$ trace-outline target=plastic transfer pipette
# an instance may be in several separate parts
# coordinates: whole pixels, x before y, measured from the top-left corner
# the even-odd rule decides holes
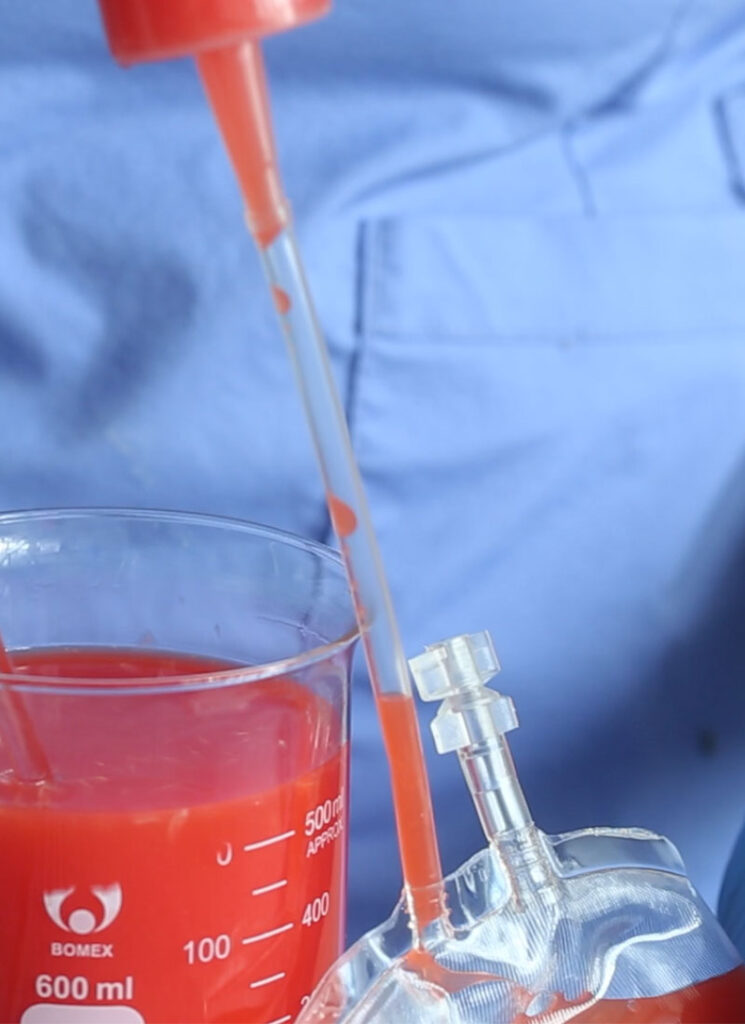
[[[406,890],[414,933],[444,914],[442,879],[429,787],[409,674],[366,500],[325,345],[307,285],[277,167],[262,56],[256,36],[267,30],[249,23],[257,5],[246,2],[244,25],[219,26],[212,22],[228,5],[216,0],[199,33],[172,12],[164,19],[162,0],[101,0],[113,53],[126,62],[183,53],[196,54],[199,71],[241,187],[251,229],[259,248],[294,367],[323,477],[331,518],[341,545],[391,769],[394,807]],[[273,4],[284,17],[274,28],[286,27],[293,3]],[[259,7],[264,15],[273,8],[270,2]]]

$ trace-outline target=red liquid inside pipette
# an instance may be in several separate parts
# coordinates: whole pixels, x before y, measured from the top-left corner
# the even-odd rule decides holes
[[[346,745],[341,742],[340,720],[329,704],[290,679],[276,679],[184,695],[74,698],[75,716],[65,713],[64,697],[28,697],[28,708],[54,767],[54,784],[34,791],[0,775],[0,830],[3,846],[0,898],[4,922],[0,934],[0,1022],[18,1022],[31,1005],[66,1006],[65,1020],[75,1021],[75,1006],[107,1008],[130,1006],[146,1020],[164,1023],[288,1021],[299,1013],[303,999],[343,949],[345,875]],[[19,652],[14,658],[16,671],[70,678],[115,679],[189,675],[231,666],[192,657],[134,651]],[[94,887],[118,886],[122,903],[108,924]],[[74,889],[55,906],[53,893]],[[50,1009],[44,1019],[58,1019]]]
[[[441,868],[426,768],[421,752],[421,743],[414,699],[396,694],[384,694],[377,703],[395,797],[396,821],[402,861],[418,926],[422,928],[441,917],[444,911],[444,897]]]

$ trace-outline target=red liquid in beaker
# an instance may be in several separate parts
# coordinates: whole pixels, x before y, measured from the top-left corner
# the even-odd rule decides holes
[[[142,677],[185,676],[233,667],[195,658],[138,652],[72,651],[12,653],[16,673],[85,679],[134,680],[130,696],[77,698],[75,720],[62,716],[64,697],[24,693],[24,700],[53,769],[53,782],[40,788],[0,777],[0,833],[4,850],[0,878],[0,1020],[4,1022],[79,1024],[157,1022],[288,1022],[298,1014],[303,999],[343,949],[345,865],[346,751],[338,715],[327,702],[291,679],[274,679],[182,694],[142,697]]]
[[[741,1024],[745,1019],[745,967],[740,967],[723,976],[710,979],[691,987],[662,996],[628,1001],[618,1000],[605,1000],[571,1020],[579,1024]]]
[[[660,996],[627,1000],[600,1000],[584,1011],[560,998],[543,1013],[532,1017],[521,1015],[516,1019],[516,1024],[527,1024],[531,1021],[556,1022],[565,1021],[572,1024],[742,1024],[745,1019],[745,967],[738,967],[727,974],[709,979],[692,986]]]

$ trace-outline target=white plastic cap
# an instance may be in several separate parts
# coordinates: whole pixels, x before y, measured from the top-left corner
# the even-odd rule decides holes
[[[489,632],[483,631],[474,634],[457,636],[427,647],[424,653],[410,660],[409,664],[420,696],[425,701],[442,700],[476,687],[481,687],[500,671],[500,665]]]
[[[484,686],[501,669],[488,630],[474,634],[457,636],[428,647],[423,654],[410,660],[409,664],[419,693],[423,701],[444,701],[431,727],[438,753],[464,750],[494,740],[519,726],[512,699]]]

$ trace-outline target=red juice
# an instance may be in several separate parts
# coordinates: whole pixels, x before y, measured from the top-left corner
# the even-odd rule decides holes
[[[187,1022],[289,1023],[298,1013],[304,998],[343,949],[347,753],[341,717],[330,703],[289,678],[194,688],[187,677],[236,667],[193,657],[146,652],[85,649],[12,653],[15,673],[98,682],[89,696],[78,682],[72,692],[22,693],[22,698],[52,769],[52,782],[32,785],[0,772],[0,841],[2,845],[0,957],[0,1021],[27,1024],[183,1024]],[[181,678],[183,692],[148,692],[161,676]],[[117,684],[117,693],[102,694],[101,679]]]
[[[661,996],[629,1000],[602,1000],[586,1010],[568,1018],[561,1015],[561,1019],[571,1020],[573,1024],[741,1024],[745,1019],[745,967],[739,967],[725,975],[709,979],[693,986]],[[551,1019],[550,1013],[546,1019]]]
[[[414,699],[397,693],[381,695],[377,705],[389,765],[397,815],[396,824],[406,878],[411,888],[412,904],[418,927],[423,928],[444,914],[444,890],[426,767],[421,749]]]

